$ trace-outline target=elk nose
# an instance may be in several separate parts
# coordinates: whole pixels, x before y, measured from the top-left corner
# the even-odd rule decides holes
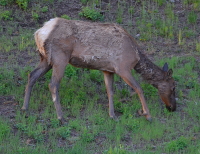
[[[168,111],[172,112],[176,110],[176,106],[169,105],[171,106],[167,106],[165,107],[169,110]]]

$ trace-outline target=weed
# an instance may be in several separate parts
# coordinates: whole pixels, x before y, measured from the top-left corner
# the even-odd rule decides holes
[[[48,6],[43,6],[45,7],[41,7],[43,8],[41,9],[43,13],[48,12]]]
[[[166,17],[169,19],[174,20],[175,18],[175,17],[173,9],[173,5],[169,4],[167,4],[167,6],[165,10]]]
[[[10,127],[7,123],[3,122],[1,122],[0,125],[0,142],[3,142],[3,139],[9,135],[11,128]]]
[[[84,127],[83,132],[81,136],[82,141],[85,142],[92,142],[94,139],[94,134],[92,134],[86,127],[85,129]]]
[[[90,70],[90,79],[95,82],[101,82],[102,80],[101,75],[103,75],[99,72],[101,71],[95,70]]]
[[[14,2],[16,0],[0,0],[0,5],[5,6]]]
[[[14,126],[19,130],[25,132],[28,130],[26,124],[20,123],[18,123]]]
[[[200,51],[200,42],[196,42],[196,49],[199,53]]]
[[[151,85],[146,83],[141,83],[141,86],[143,90],[144,88],[144,93],[146,97],[152,97],[153,95],[153,97],[157,95],[157,89]]]
[[[70,78],[73,77],[77,76],[77,74],[78,68],[76,68],[70,65],[68,65],[65,72],[66,76]]]
[[[153,0],[159,5],[157,6],[161,6],[167,1],[165,0]]]
[[[121,3],[118,3],[118,7],[116,21],[119,25],[120,24],[123,22],[123,7],[119,4]]]
[[[11,18],[12,12],[7,10],[8,11],[4,11],[0,13],[0,20],[13,20],[12,16]]]
[[[64,14],[65,15],[63,15],[60,17],[68,20],[72,19],[69,17],[69,16]]]
[[[104,153],[105,154],[128,154],[130,153],[126,150],[125,149],[121,144],[119,147],[117,147],[115,146],[114,148],[110,147],[108,151],[107,149]]]
[[[50,121],[51,127],[56,128],[59,126],[60,122],[58,119],[51,119]]]
[[[195,24],[197,21],[197,15],[194,11],[190,11],[192,12],[189,12],[188,17],[188,22],[191,24]]]
[[[78,14],[81,16],[91,20],[94,21],[100,20],[101,22],[104,18],[104,17],[100,12],[95,9],[93,9],[89,7],[83,7],[81,12]]]
[[[70,120],[69,122],[69,126],[70,128],[75,129],[78,131],[82,130],[81,129],[81,124],[80,126],[81,121],[77,119],[75,120]]]
[[[128,10],[128,11],[132,16],[134,13],[134,7],[132,5]]]
[[[178,37],[178,43],[179,45],[183,45],[184,43],[183,37],[182,30],[179,30]]]
[[[20,8],[24,9],[25,11],[28,7],[29,0],[16,0],[16,2]]]
[[[127,129],[130,131],[134,132],[138,130],[139,130],[140,124],[138,120],[132,118],[134,117],[130,116],[130,118],[126,119],[126,124],[125,124]]]
[[[0,5],[5,6],[8,4],[7,0],[0,0]]]
[[[100,113],[96,113],[98,114],[94,114],[92,117],[92,121],[93,121],[95,125],[100,125],[104,124],[105,120],[105,117],[104,119]]]
[[[70,136],[71,130],[71,128],[69,127],[64,126],[64,127],[57,128],[56,131],[57,136],[62,137],[64,139],[65,139]]]
[[[40,133],[42,132],[35,131],[30,137],[31,137],[37,141],[35,142],[39,142],[39,143],[44,141],[44,134]]]
[[[34,13],[33,11],[32,16],[34,20],[38,20],[39,18],[39,14],[35,12]]]
[[[185,149],[185,147],[186,149],[189,143],[190,142],[188,138],[182,136],[180,137],[179,138],[168,143],[167,144],[165,147],[169,152],[173,152]]]

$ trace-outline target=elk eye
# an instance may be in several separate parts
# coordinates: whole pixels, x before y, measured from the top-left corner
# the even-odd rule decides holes
[[[174,87],[170,89],[173,91],[175,91],[175,87]]]

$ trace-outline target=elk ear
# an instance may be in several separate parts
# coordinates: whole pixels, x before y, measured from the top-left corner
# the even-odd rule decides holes
[[[172,69],[169,69],[167,73],[167,77],[170,78],[172,77],[173,71]]]
[[[163,71],[166,72],[168,71],[168,64],[166,62],[163,67]]]

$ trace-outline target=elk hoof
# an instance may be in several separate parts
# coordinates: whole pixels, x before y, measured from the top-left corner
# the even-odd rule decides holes
[[[147,114],[146,112],[145,114],[141,108],[139,111],[138,109],[138,114],[141,116],[146,116]]]
[[[62,118],[57,119],[59,120],[61,126],[62,125],[67,125],[67,123],[66,119]]]
[[[152,122],[152,119],[150,115],[146,113],[145,114],[141,108],[139,111],[138,109],[138,114],[141,116],[145,116],[147,121]]]
[[[115,116],[113,116],[109,118],[111,118],[111,119],[117,122],[120,120]]]
[[[146,120],[150,122],[152,122],[152,120],[151,116],[146,116]]]
[[[26,118],[28,118],[29,115],[28,114],[27,110],[23,108],[21,108],[20,112],[21,110],[20,114]]]

